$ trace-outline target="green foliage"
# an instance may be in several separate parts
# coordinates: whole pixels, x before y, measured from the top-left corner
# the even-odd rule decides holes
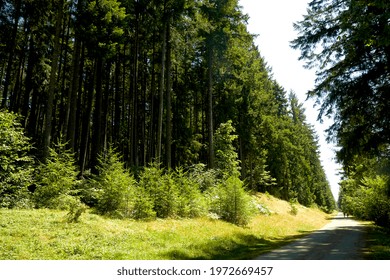
[[[239,164],[238,155],[234,147],[234,142],[239,136],[232,134],[236,131],[232,125],[232,121],[229,120],[228,122],[220,124],[219,128],[216,131],[214,136],[215,150],[215,164],[217,169],[222,173],[223,177],[230,176],[239,176],[240,172],[240,168]]]
[[[209,199],[210,207],[210,211],[218,215],[222,219],[228,222],[233,223],[237,225],[244,226],[248,224],[256,212],[256,207],[250,195],[246,192],[244,188],[243,183],[239,178],[231,176],[217,186],[213,188],[208,191],[207,195]]]
[[[203,192],[219,184],[220,180],[217,175],[218,175],[215,169],[206,169],[206,165],[201,163],[200,164],[196,164],[190,167],[188,176],[190,177],[190,180],[197,184],[202,192]]]
[[[339,201],[340,208],[345,213],[353,215],[361,219],[374,221],[378,225],[390,228],[390,194],[389,190],[390,181],[387,172],[382,170],[387,167],[389,162],[377,161],[377,159],[357,158],[355,160],[355,165],[350,166],[350,169],[347,173],[348,177],[341,182]]]
[[[19,117],[15,114],[1,110],[0,113],[0,207],[12,208],[15,207],[30,207],[30,195],[27,189],[28,185],[32,184],[32,168],[33,160],[30,153],[32,147],[24,133],[23,129],[19,121]]]
[[[272,189],[277,186],[276,179],[271,176],[271,172],[267,170],[267,166],[265,163],[265,158],[261,157],[257,157],[247,162],[248,166],[246,168],[247,172],[245,175],[245,181],[250,189],[256,191],[265,192]]]
[[[200,186],[188,173],[184,172],[182,168],[178,168],[174,174],[173,173],[175,183],[177,186],[179,194],[178,200],[177,215],[181,217],[187,218],[191,218],[205,216],[207,212],[207,205],[206,200],[200,190]]]
[[[124,32],[122,26],[122,22],[126,16],[125,8],[120,6],[122,4],[116,0],[100,0],[98,1],[90,1],[87,6],[83,16],[90,21],[84,21],[83,32],[85,32],[88,44],[92,45],[96,48],[94,51],[98,51],[98,55],[108,55],[113,53],[117,44]]]
[[[152,201],[153,205],[153,210],[156,214],[157,217],[162,218],[173,217],[177,214],[178,200],[178,196],[179,194],[178,189],[170,173],[164,173],[164,170],[157,163],[153,163],[148,167],[146,167],[140,176],[139,187],[143,192],[146,197]]]
[[[67,221],[71,223],[78,223],[81,216],[88,208],[84,203],[82,203],[78,197],[70,197],[71,199],[69,202],[69,211],[67,215]]]
[[[93,185],[94,197],[96,201],[95,207],[98,213],[103,214],[120,215],[118,216],[130,217],[134,206],[134,201],[136,182],[134,179],[124,167],[123,162],[120,161],[120,157],[111,146],[110,146],[105,153],[100,156],[99,161],[98,174],[89,183]]]
[[[34,197],[35,205],[39,208],[68,209],[73,202],[72,195],[77,195],[76,188],[79,182],[77,178],[78,172],[75,162],[73,153],[66,149],[66,144],[58,142],[55,147],[49,149],[50,154],[46,161],[47,162],[41,162],[37,168],[36,175],[36,189],[34,193]]]
[[[84,203],[96,209],[99,213],[143,219],[152,219],[156,217],[192,217],[203,215],[205,208],[203,194],[227,182],[230,176],[242,179],[251,190],[272,193],[287,200],[296,198],[305,205],[317,204],[327,209],[331,208],[331,195],[318,158],[317,144],[312,130],[305,124],[304,112],[296,99],[286,97],[286,92],[275,80],[246,26],[247,16],[243,14],[237,0],[163,1],[125,1],[115,0],[63,1],[60,10],[54,1],[6,1],[2,8],[15,14],[2,17],[0,33],[12,35],[5,48],[0,48],[4,80],[0,92],[2,108],[10,108],[23,114],[23,122],[35,143],[41,144],[41,130],[46,131],[44,147],[49,146],[48,140],[56,138],[60,131],[66,131],[66,137],[80,167],[80,175],[88,177],[88,169],[99,175],[83,182],[73,190],[73,174],[68,173],[69,183],[65,178],[69,166],[62,167],[55,161],[45,163],[61,180],[49,174],[54,183],[40,182],[35,196],[38,207],[51,207],[72,204],[70,195],[80,195]],[[29,181],[25,164],[18,172],[1,173],[1,181],[11,180],[4,190],[24,199],[12,199],[22,204],[28,201],[25,183]],[[107,141],[114,143],[123,156],[125,166],[137,171],[135,181],[118,159],[99,164],[97,159]],[[51,111],[44,97],[48,92],[49,76],[60,79],[55,95],[56,103]],[[161,166],[146,166],[156,158],[165,159],[168,171]],[[63,57],[56,64],[61,71],[57,71],[50,65],[54,57]],[[12,195],[2,196],[2,205],[13,208],[14,202],[3,202]],[[58,47],[53,47],[53,38],[64,38]],[[7,155],[1,162],[3,168],[12,157]],[[25,28],[15,28],[14,23],[26,23]],[[54,91],[54,83],[50,83],[50,93]],[[206,170],[204,163],[216,169]],[[45,181],[44,175],[39,175],[38,181]],[[165,101],[162,92],[170,93]],[[177,172],[171,172],[171,167],[178,168]],[[77,210],[71,213],[76,220]],[[187,172],[179,170],[189,167]]]
[[[327,115],[334,116],[335,121],[329,130],[330,136],[335,138],[341,148],[338,153],[338,158],[347,165],[353,162],[354,155],[366,153],[374,153],[380,156],[383,145],[388,147],[390,142],[389,113],[390,104],[388,94],[390,83],[388,78],[390,74],[388,64],[390,53],[389,27],[388,23],[390,2],[381,0],[366,1],[360,0],[352,1],[316,0],[310,2],[308,11],[303,20],[295,24],[295,28],[299,32],[299,36],[292,42],[293,47],[301,50],[301,59],[307,60],[307,67],[318,67],[317,82],[310,95],[316,97],[321,105],[320,116]]]
[[[362,191],[363,204],[365,204],[366,211],[366,217],[370,220],[372,220],[378,225],[390,228],[390,198],[388,192],[389,178],[384,176],[377,176],[373,178],[369,178],[365,179],[362,183],[365,187]]]
[[[266,138],[268,151],[267,156],[267,163],[271,176],[276,179],[277,186],[267,190],[272,194],[288,201],[296,198],[298,202],[308,207],[315,204],[331,213],[335,208],[335,202],[321,162],[319,158],[319,149],[318,140],[312,127],[306,123],[304,110],[294,94],[290,93],[289,104],[286,114],[279,117],[278,122],[272,117],[266,118],[264,124],[264,131]]]
[[[291,201],[290,200],[290,205],[291,209],[290,210],[290,214],[296,216],[298,213],[298,209],[296,203],[297,202]]]
[[[152,199],[145,190],[141,187],[137,187],[135,191],[134,206],[133,210],[132,215],[133,218],[139,220],[152,220],[156,218],[156,213],[154,209],[154,204]]]

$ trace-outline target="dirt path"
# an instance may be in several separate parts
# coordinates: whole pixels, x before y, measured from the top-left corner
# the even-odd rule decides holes
[[[361,254],[362,249],[364,246],[364,236],[365,226],[354,220],[349,218],[344,218],[340,212],[332,221],[320,230],[281,248],[266,254],[260,256],[255,259],[260,260],[353,260],[362,259]]]

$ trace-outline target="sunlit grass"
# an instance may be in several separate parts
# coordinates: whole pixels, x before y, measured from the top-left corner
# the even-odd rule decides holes
[[[205,218],[176,220],[170,219],[145,222],[111,219],[88,213],[82,215],[79,223],[67,223],[66,218],[66,212],[49,210],[0,210],[0,259],[128,259],[146,260],[165,259],[251,259],[264,252],[280,246],[303,233],[320,228],[328,222],[327,215],[317,209],[306,208],[299,206],[297,215],[290,214],[290,206],[287,202],[279,200],[267,195],[259,195],[259,201],[271,211],[271,215],[259,215],[246,227],[239,227],[222,221]]]

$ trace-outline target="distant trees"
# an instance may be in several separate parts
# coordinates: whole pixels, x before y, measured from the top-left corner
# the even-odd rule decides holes
[[[341,208],[357,216],[373,220],[380,224],[389,226],[388,218],[390,195],[390,186],[388,174],[385,170],[389,168],[390,122],[390,105],[388,96],[390,88],[390,45],[389,34],[390,2],[379,0],[364,1],[360,0],[343,0],[339,1],[331,0],[318,0],[310,2],[308,11],[303,20],[294,25],[299,33],[298,37],[292,42],[292,46],[301,50],[301,59],[307,60],[307,67],[318,69],[316,87],[310,92],[310,96],[317,97],[321,105],[320,117],[326,115],[334,115],[335,121],[329,130],[329,138],[335,141],[340,148],[337,157],[344,167],[344,180],[341,184],[340,198]]]
[[[21,115],[20,123],[34,144],[34,155],[43,162],[49,163],[53,139],[61,138],[74,157],[80,178],[89,178],[90,171],[95,176],[109,176],[96,178],[100,197],[86,190],[85,202],[95,204],[98,197],[107,201],[101,204],[101,212],[114,212],[119,209],[108,207],[112,198],[107,190],[111,188],[107,180],[115,174],[130,183],[125,172],[130,172],[138,182],[142,181],[139,172],[153,171],[151,163],[158,164],[159,171],[167,184],[178,179],[174,170],[200,170],[199,166],[207,165],[210,174],[217,169],[235,177],[251,190],[267,191],[288,200],[297,199],[306,205],[315,203],[329,211],[333,210],[332,199],[318,156],[318,144],[313,131],[304,121],[304,113],[297,102],[289,100],[283,88],[272,79],[270,71],[253,42],[253,37],[246,29],[246,16],[242,14],[237,0],[167,1],[88,0],[68,1],[17,1],[5,0],[0,3],[0,47],[1,107]],[[158,216],[164,217],[176,213],[197,213],[203,211],[182,209],[183,200],[166,208],[165,202],[151,199],[171,197],[154,193],[152,197],[131,201],[138,217]],[[118,171],[101,170],[101,159],[107,155],[111,145],[120,156],[120,164],[112,162]],[[190,191],[170,189],[175,193],[185,191],[190,196],[199,197]],[[145,187],[150,192],[157,192],[161,186]],[[207,183],[199,186],[201,193],[205,191]]]

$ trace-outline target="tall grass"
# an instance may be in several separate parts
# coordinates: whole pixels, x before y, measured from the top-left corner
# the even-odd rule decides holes
[[[262,196],[257,200],[271,211],[272,215],[258,215],[245,227],[239,227],[227,222],[205,218],[185,219],[159,219],[151,221],[138,221],[123,219],[112,219],[89,213],[81,215],[79,223],[68,223],[65,211],[43,209],[35,210],[0,210],[0,259],[91,259],[95,260],[122,259],[152,260],[157,259],[251,259],[262,253],[279,246],[305,232],[319,228],[327,222],[327,215],[318,210],[302,208],[295,217],[289,214],[289,206],[287,202],[280,201],[272,197],[267,199]]]

